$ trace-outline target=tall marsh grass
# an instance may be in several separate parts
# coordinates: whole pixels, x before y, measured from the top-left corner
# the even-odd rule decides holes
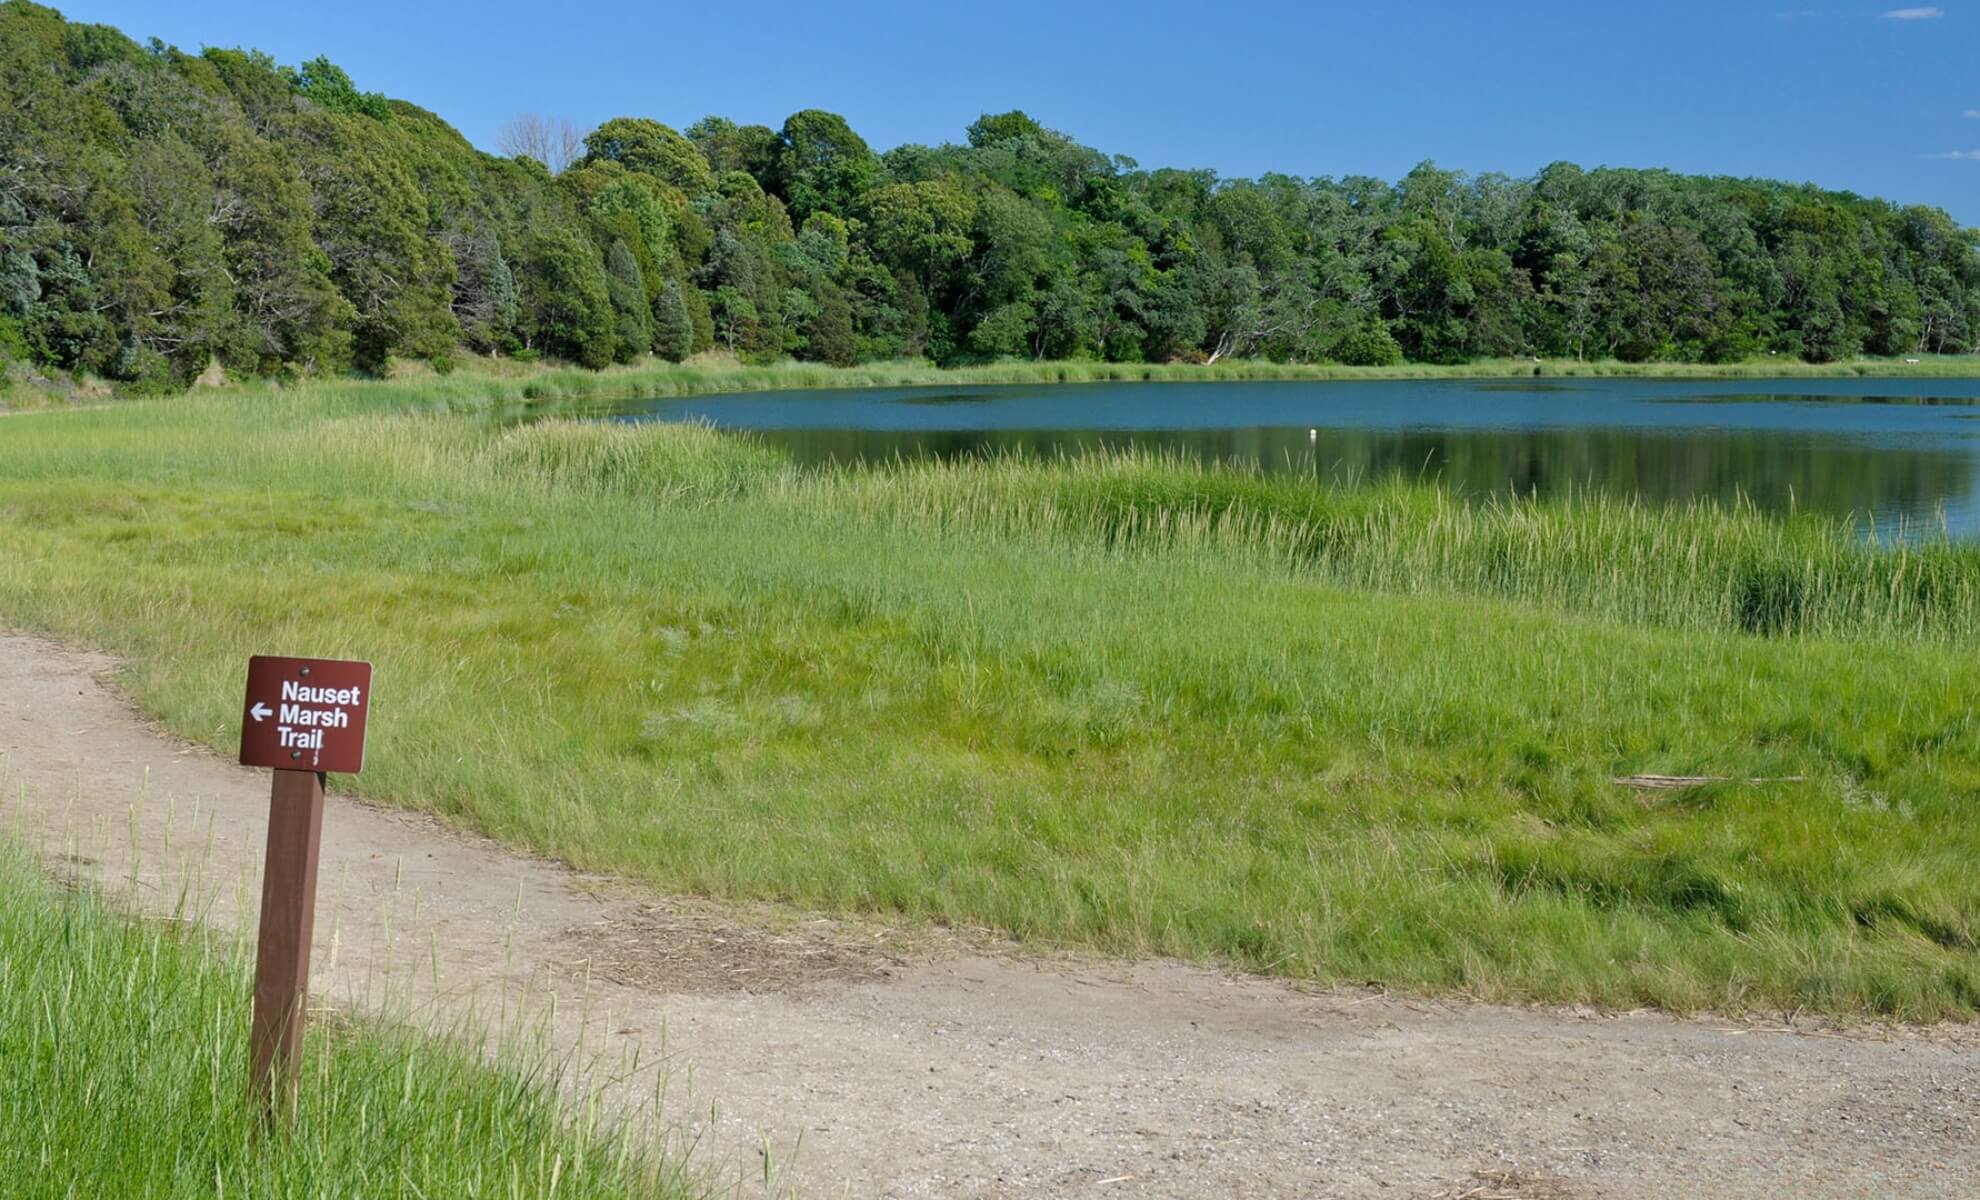
[[[489,1063],[470,1045],[319,1013],[309,1033],[292,1129],[270,1136],[245,1095],[251,966],[235,946],[193,926],[126,918],[87,890],[61,891],[43,882],[18,846],[0,844],[0,1182],[10,1198],[344,1197],[684,1198],[703,1191],[680,1167],[628,1130],[614,1129],[595,1104],[560,1102],[550,1065],[524,1057]]]
[[[827,506],[860,518],[999,534],[1096,541],[1114,548],[1219,554],[1311,573],[1342,586],[1401,593],[1487,596],[1629,623],[1771,635],[1965,638],[1980,632],[1980,548],[1939,536],[1879,542],[1849,522],[1815,515],[1784,517],[1702,501],[1659,507],[1595,492],[1545,500],[1511,496],[1461,499],[1438,487],[1398,481],[1373,484],[1313,483],[1235,466],[1205,466],[1175,455],[1129,450],[1054,460],[1009,456],[946,462],[926,460],[785,475],[785,493],[804,505]]]
[[[536,495],[612,495],[660,504],[706,503],[743,497],[863,524],[1101,546],[1119,552],[1209,555],[1306,574],[1344,587],[1405,594],[1491,597],[1625,623],[1767,635],[1964,639],[1980,633],[1980,547],[1935,533],[1879,538],[1848,520],[1808,513],[1785,516],[1704,500],[1659,506],[1595,491],[1544,499],[1507,495],[1462,498],[1436,485],[1397,480],[1363,483],[1269,475],[1242,464],[1206,464],[1177,453],[1121,448],[1053,459],[1016,454],[800,468],[752,437],[693,423],[624,425],[552,417],[480,435],[433,418],[383,414],[311,426],[310,451],[342,450],[371,470],[453,486],[507,488]]]

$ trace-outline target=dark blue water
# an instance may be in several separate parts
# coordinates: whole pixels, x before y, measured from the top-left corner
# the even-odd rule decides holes
[[[1542,495],[1594,490],[1661,503],[1701,498],[1852,516],[1883,533],[1980,535],[1980,380],[1537,380],[1090,384],[793,391],[643,401],[621,406],[612,415],[623,420],[697,420],[756,432],[806,463],[1021,451],[1046,455],[1083,453],[1098,447],[1146,447],[1338,481],[1396,476],[1437,480],[1461,493]]]

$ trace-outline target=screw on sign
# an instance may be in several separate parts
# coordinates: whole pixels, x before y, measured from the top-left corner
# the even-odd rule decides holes
[[[362,769],[372,669],[369,663],[257,655],[250,660],[243,713],[240,763],[274,768],[251,1027],[251,1094],[266,1113],[288,1113],[295,1096],[306,1006],[326,772],[355,773]]]

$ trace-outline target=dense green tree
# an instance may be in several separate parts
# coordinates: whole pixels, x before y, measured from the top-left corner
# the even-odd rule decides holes
[[[681,133],[654,120],[620,116],[597,127],[578,162],[554,177],[539,161],[482,154],[436,115],[367,90],[322,56],[289,68],[254,50],[145,45],[26,0],[0,0],[0,355],[150,389],[181,385],[218,360],[232,371],[280,374],[384,369],[393,357],[530,351],[596,366],[651,351],[674,361],[716,346],[754,361],[790,356],[836,363],[913,355],[946,361],[1007,356],[1200,361],[1230,357],[1369,363],[1528,354],[1728,361],[1768,352],[1818,359],[1980,350],[1980,234],[1942,213],[1799,185],[1553,164],[1529,179],[1467,175],[1424,162],[1396,184],[1364,177],[1222,180],[1209,171],[1137,168],[1015,111],[983,114],[956,144],[900,146],[880,156],[837,114],[805,109],[774,130],[710,115]]]
[[[1334,347],[1331,356],[1335,361],[1352,366],[1389,366],[1404,362],[1404,353],[1386,323],[1373,319],[1346,334]]]
[[[450,313],[455,267],[446,247],[432,238],[427,227],[428,200],[407,163],[365,132],[371,119],[335,113],[303,113],[294,118],[294,135],[286,141],[311,192],[316,242],[329,261],[331,278],[354,311],[351,326],[355,364],[365,370],[382,370],[388,356],[398,351],[428,357],[444,355],[460,332]]]
[[[969,146],[979,148],[1020,139],[1041,139],[1047,131],[1036,121],[1020,110],[1013,110],[1002,114],[984,114],[966,128],[965,135]]]
[[[617,361],[626,362],[647,351],[651,346],[650,311],[640,268],[625,241],[615,241],[606,255],[605,280],[615,319],[615,341],[611,356]]]
[[[777,173],[778,191],[799,220],[817,211],[842,213],[852,211],[861,196],[880,181],[883,171],[878,157],[839,115],[819,110],[806,110],[789,116],[781,130]]]
[[[618,342],[614,306],[594,247],[573,229],[552,227],[531,235],[523,245],[520,326],[525,347],[592,367],[601,367],[612,361]]]
[[[778,182],[783,145],[779,132],[762,125],[739,126],[729,119],[711,115],[697,122],[684,132],[701,152],[716,176],[739,170],[750,175],[767,190],[775,188]]]
[[[32,255],[15,249],[0,257],[0,314],[17,319],[24,318],[32,311],[42,295],[39,266]]]
[[[804,358],[839,366],[849,366],[858,361],[858,346],[851,303],[843,289],[829,279],[820,279],[814,285],[806,317],[800,328]]]
[[[921,284],[924,292],[970,255],[974,247],[970,229],[976,206],[967,193],[951,181],[931,180],[879,187],[863,197],[862,210],[868,243],[879,259]]]
[[[679,280],[669,279],[665,284],[654,308],[653,348],[655,353],[671,362],[681,362],[694,351],[695,328],[683,295],[683,288]]]
[[[676,188],[692,198],[713,190],[715,175],[695,145],[669,126],[649,119],[624,117],[606,121],[585,138],[587,152],[580,163],[614,162],[633,172],[651,176]]]
[[[1115,164],[1096,151],[1059,132],[1045,128],[1023,112],[1015,111],[982,117],[968,128],[969,147],[949,155],[966,173],[992,180],[1028,198],[1053,207],[1076,208],[1087,200],[1095,184],[1112,176]]]
[[[1030,356],[1036,314],[1027,302],[1016,300],[996,306],[977,323],[968,336],[968,347],[977,355],[988,358]]]
[[[389,103],[380,93],[359,91],[347,73],[326,58],[320,56],[291,71],[284,72],[296,94],[329,111],[383,118],[389,114]]]

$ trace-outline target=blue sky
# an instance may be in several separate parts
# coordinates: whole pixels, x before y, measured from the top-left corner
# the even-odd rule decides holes
[[[1100,149],[1155,166],[1212,167],[1222,174],[1373,175],[1394,179],[1426,157],[1450,168],[1528,174],[1554,160],[1784,178],[1943,207],[1980,226],[1980,0],[1805,6],[1795,0],[1754,3],[1251,3],[1220,15],[1212,4],[1001,2],[837,5],[760,0],[753,3],[673,5],[610,0],[516,3],[505,0],[353,0],[304,6],[253,0],[70,0],[63,12],[195,49],[208,44],[254,46],[288,63],[327,53],[362,85],[430,107],[488,149],[504,119],[528,109],[589,125],[615,115],[648,115],[681,127],[710,112],[775,126],[792,110],[814,106],[842,112],[875,147],[956,139],[978,113],[1018,107]]]

